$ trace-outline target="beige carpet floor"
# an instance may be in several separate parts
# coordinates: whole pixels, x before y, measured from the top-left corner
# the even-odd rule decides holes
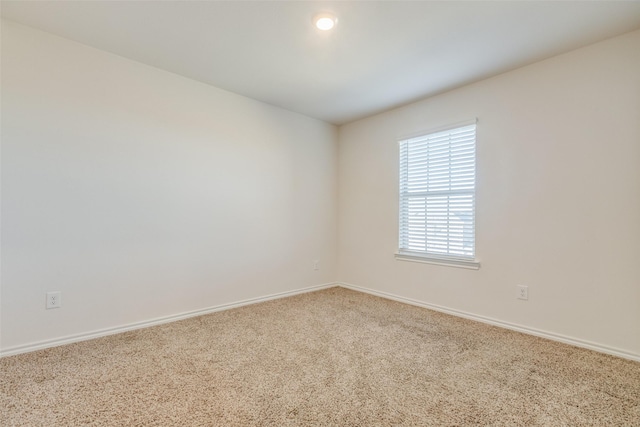
[[[277,300],[71,345],[0,359],[0,426],[10,426],[424,426],[490,425],[495,426],[640,426],[640,363],[634,362],[339,288],[330,289]]]

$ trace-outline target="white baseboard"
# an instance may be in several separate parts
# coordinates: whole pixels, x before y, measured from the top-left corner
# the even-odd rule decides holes
[[[64,337],[50,340],[41,341],[0,350],[0,357],[10,356],[63,345],[97,338],[129,331],[163,324],[220,311],[227,310],[253,304],[315,291],[338,286],[337,282],[324,284],[303,288],[240,301],[172,315],[160,317],[146,321],[138,322],[116,327],[103,329]]]
[[[615,356],[640,362],[640,354],[634,353],[588,341],[541,330],[511,323],[487,317],[428,303],[421,301],[367,288],[346,283],[337,283],[338,286],[353,290],[408,304],[425,308],[468,319],[504,328],[547,339]]]
[[[0,357],[10,356],[106,336],[129,331],[158,325],[216,312],[286,297],[320,290],[338,286],[349,289],[412,305],[417,306],[476,321],[556,341],[640,362],[640,355],[623,350],[579,339],[503,321],[441,306],[372,289],[342,282],[334,282],[269,295],[177,314],[105,329],[22,345],[0,350]]]

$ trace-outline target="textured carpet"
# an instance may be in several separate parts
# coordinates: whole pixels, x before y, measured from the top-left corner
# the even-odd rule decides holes
[[[638,363],[339,288],[333,288],[79,343],[0,359],[0,426],[215,426],[270,425],[330,426],[457,425],[640,426],[640,363]]]

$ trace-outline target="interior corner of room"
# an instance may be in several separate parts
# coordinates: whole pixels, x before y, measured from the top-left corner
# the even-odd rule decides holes
[[[640,166],[640,29],[621,34],[363,117],[335,123],[273,105],[10,20],[2,20],[2,280],[0,298],[0,353],[10,355],[333,286],[341,286],[640,361]],[[477,117],[476,253],[479,270],[416,262],[398,262],[398,139]],[[527,286],[527,300],[517,297],[519,286]]]

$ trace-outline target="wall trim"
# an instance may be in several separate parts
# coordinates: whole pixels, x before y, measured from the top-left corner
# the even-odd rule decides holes
[[[76,334],[54,339],[35,342],[23,345],[15,346],[0,350],[0,358],[64,345],[88,340],[130,331],[177,321],[217,312],[268,301],[321,290],[338,286],[338,283],[332,282],[268,295],[210,307],[157,318],[145,321],[137,322],[115,327],[102,329],[79,334]]]
[[[589,341],[541,330],[503,321],[496,319],[467,312],[437,305],[389,293],[347,283],[342,282],[338,282],[337,285],[344,288],[377,296],[380,297],[444,313],[519,332],[591,350],[631,360],[640,362],[640,354],[633,353],[625,350],[607,346]]]
[[[334,287],[340,287],[436,311],[527,334],[627,359],[640,362],[640,355],[620,349],[603,345],[589,341],[541,330],[470,313],[393,294],[343,282],[331,282],[239,301],[152,319],[111,328],[107,328],[50,340],[45,340],[0,350],[0,357],[5,357],[59,346],[93,339],[125,332],[159,325],[226,310],[306,293],[313,292]]]

